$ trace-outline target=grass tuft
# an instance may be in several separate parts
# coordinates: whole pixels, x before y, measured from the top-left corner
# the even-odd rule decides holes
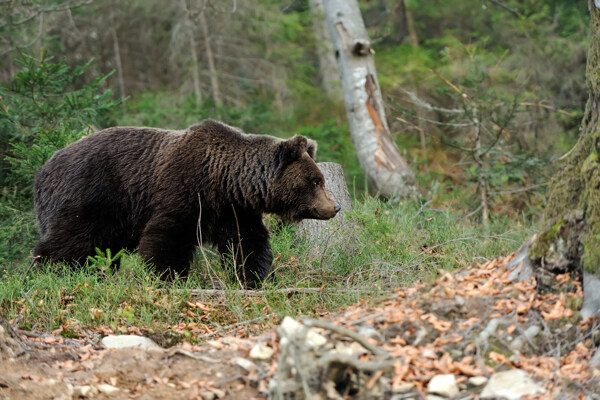
[[[493,219],[486,233],[480,226],[454,215],[448,210],[431,209],[425,204],[413,202],[394,204],[373,198],[367,198],[356,203],[356,209],[346,216],[354,225],[354,232],[341,240],[315,244],[298,236],[295,227],[273,225],[272,246],[274,255],[273,280],[266,282],[259,296],[242,291],[230,268],[222,268],[217,254],[209,248],[197,253],[189,279],[170,283],[160,282],[136,254],[113,255],[100,253],[89,260],[88,266],[74,271],[62,265],[54,265],[28,269],[29,263],[6,267],[3,272],[3,283],[0,287],[0,313],[23,329],[51,332],[56,330],[69,337],[85,334],[89,331],[103,333],[151,333],[169,332],[169,343],[185,338],[202,340],[226,325],[264,318],[265,323],[275,322],[285,315],[320,315],[334,311],[361,299],[377,297],[391,290],[434,277],[439,269],[451,270],[479,263],[513,251],[534,231],[506,218]],[[323,288],[318,292],[284,292],[283,288]],[[107,267],[119,255],[122,267],[115,272]],[[224,289],[219,294],[205,293],[197,289]]]

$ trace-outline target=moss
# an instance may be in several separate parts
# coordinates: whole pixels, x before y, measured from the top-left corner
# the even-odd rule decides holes
[[[571,155],[564,163],[563,167],[553,180],[550,188],[547,207],[544,214],[544,228],[531,249],[531,257],[539,266],[542,258],[547,269],[552,270],[554,261],[580,266],[586,270],[600,276],[600,154],[598,143],[600,143],[600,12],[590,0],[591,23],[591,36],[586,73],[590,95],[582,123],[581,136]],[[559,246],[562,242],[566,246]]]
[[[585,189],[583,197],[586,208],[586,221],[587,229],[583,241],[583,247],[582,262],[584,269],[597,275],[600,276],[600,177],[600,164],[598,161],[598,151],[594,147],[586,160],[582,169],[585,182]],[[600,133],[597,130],[593,135],[597,137]]]

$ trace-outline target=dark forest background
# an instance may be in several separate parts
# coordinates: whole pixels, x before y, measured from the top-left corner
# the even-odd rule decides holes
[[[141,125],[179,129],[207,118],[217,118],[250,132],[287,137],[300,133],[319,141],[318,160],[342,163],[351,192],[358,201],[368,195],[345,120],[344,107],[334,78],[323,69],[320,58],[326,38],[318,34],[318,18],[306,0],[264,1],[139,0],[121,1],[105,0],[0,1],[0,261],[23,260],[37,237],[31,197],[32,174],[53,152],[91,131],[114,125]],[[477,195],[478,177],[484,176],[490,188],[490,218],[536,223],[544,206],[546,185],[557,167],[556,160],[569,151],[575,143],[587,96],[585,69],[589,22],[586,3],[563,0],[450,1],[360,0],[360,6],[374,48],[377,72],[387,108],[387,117],[396,142],[418,178],[419,188],[431,206],[450,211],[477,225],[482,202]],[[471,118],[463,112],[465,95],[475,104],[487,132],[482,144],[486,149],[484,164],[475,162]]]

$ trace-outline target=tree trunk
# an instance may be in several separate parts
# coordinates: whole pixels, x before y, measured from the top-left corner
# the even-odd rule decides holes
[[[197,48],[195,37],[194,26],[193,22],[190,17],[189,11],[185,0],[180,0],[181,5],[185,14],[184,19],[185,17],[185,30],[189,40],[190,54],[191,59],[192,63],[192,75],[195,98],[197,103],[200,104],[202,101],[202,94],[200,84],[200,75],[198,57],[196,48]]]
[[[544,214],[544,228],[534,241],[529,251],[533,272],[541,289],[550,288],[555,284],[553,277],[556,273],[583,271],[584,289],[584,306],[581,312],[584,316],[597,314],[600,309],[600,260],[600,75],[600,1],[589,0],[591,37],[587,63],[587,79],[589,91],[589,98],[582,123],[581,134],[577,144],[565,157],[561,171],[555,176],[550,185],[548,202]]]
[[[217,72],[215,66],[214,58],[211,45],[209,32],[204,12],[203,10],[199,15],[199,21],[203,31],[205,47],[206,52],[210,78],[213,97],[216,106],[219,107],[222,105],[222,101],[220,92],[219,88]]]
[[[327,220],[320,220],[308,219],[300,221],[297,225],[299,235],[312,243],[316,249],[322,252],[326,251],[328,247],[336,246],[341,243],[352,246],[354,245],[352,238],[355,230],[353,225],[349,220],[345,218],[345,211],[351,212],[353,207],[346,183],[342,166],[339,164],[331,162],[323,162],[317,164],[324,176],[325,180],[325,187],[335,202],[341,206],[341,211],[333,219]]]
[[[319,61],[319,69],[322,82],[321,83],[323,89],[332,100],[341,101],[342,97],[341,86],[338,66],[334,54],[333,46],[324,14],[323,4],[323,0],[309,0],[309,3],[312,15],[312,23],[317,45],[317,53]]]
[[[415,178],[390,134],[384,110],[384,106],[376,74],[373,54],[359,7],[356,0],[324,0],[324,9],[340,72],[348,121],[352,138],[361,165],[365,172],[369,185],[380,196],[405,198],[417,195]]]
[[[120,93],[120,97],[125,98],[126,96],[125,90],[125,86],[123,74],[123,68],[121,59],[119,42],[116,30],[113,25],[111,29],[111,34],[113,42],[113,49],[115,54],[115,58],[117,73],[119,87]],[[113,22],[115,20],[113,17]]]

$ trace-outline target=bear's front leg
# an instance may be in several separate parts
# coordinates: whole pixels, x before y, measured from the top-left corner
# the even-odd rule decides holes
[[[175,279],[177,275],[181,277],[187,277],[196,245],[195,225],[195,218],[165,213],[155,213],[155,215],[150,219],[142,233],[138,247],[140,255],[154,266],[156,272],[161,279],[170,280]]]
[[[217,246],[219,251],[224,259],[233,259],[235,261],[236,273],[241,282],[248,288],[254,288],[259,287],[261,283],[267,276],[270,270],[273,258],[269,242],[269,233],[262,220],[262,215],[257,215],[245,216],[239,213],[232,215],[228,221],[222,221],[220,234],[217,240]]]

